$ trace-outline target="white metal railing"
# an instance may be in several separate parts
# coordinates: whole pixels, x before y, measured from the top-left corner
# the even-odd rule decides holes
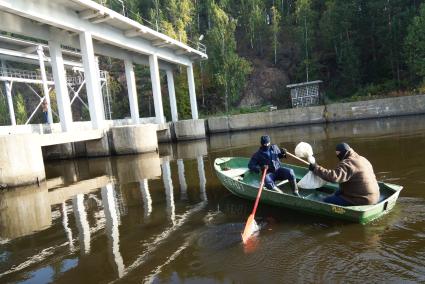
[[[42,77],[40,72],[22,69],[10,68],[0,68],[0,77],[18,78],[21,79],[37,80],[42,81]],[[47,80],[48,81],[53,81],[53,76],[50,74],[46,74]]]
[[[6,68],[0,67],[0,77],[13,78],[26,79],[31,80],[38,81],[42,82],[42,77],[40,72],[36,71],[22,69],[12,68]],[[76,76],[67,76],[67,83],[74,85],[83,83],[84,79],[84,72],[80,75]],[[101,69],[99,75],[100,81],[106,81],[108,72]],[[52,74],[46,73],[47,81],[54,81]]]

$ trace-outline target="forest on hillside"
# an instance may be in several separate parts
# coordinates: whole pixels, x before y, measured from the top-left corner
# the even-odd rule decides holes
[[[252,105],[261,106],[272,104],[281,107],[289,107],[289,93],[286,84],[317,80],[324,81],[321,85],[326,101],[359,100],[383,96],[391,96],[425,92],[425,1],[413,0],[187,0],[97,0],[102,4],[122,13],[131,18],[184,42],[201,43],[207,47],[208,60],[196,63],[195,70],[198,105],[202,116],[249,111]],[[102,58],[101,67],[111,73],[111,88],[113,96],[113,118],[122,118],[129,115],[128,100],[123,99],[126,95],[125,83],[122,79],[123,61]],[[139,103],[142,116],[152,116],[149,68],[137,65],[137,76],[140,98]],[[177,70],[175,77],[179,116],[183,118],[191,117],[185,70]],[[165,82],[163,94],[165,115],[170,118]]]
[[[253,101],[259,105],[272,104],[282,107],[289,106],[289,93],[286,84],[308,81],[323,80],[322,88],[328,100],[336,100],[380,96],[410,94],[414,92],[424,92],[425,60],[425,1],[413,0],[326,0],[321,1],[305,0],[127,0],[125,14],[142,22],[145,18],[156,28],[177,39],[184,41],[191,40],[195,42],[200,38],[207,48],[208,60],[196,65],[198,102],[201,112],[207,114],[238,112],[249,104],[250,100],[243,100],[249,93],[258,99]],[[185,72],[180,72],[176,81],[180,116],[187,117],[189,112]],[[121,7],[116,0],[106,3],[118,11]]]

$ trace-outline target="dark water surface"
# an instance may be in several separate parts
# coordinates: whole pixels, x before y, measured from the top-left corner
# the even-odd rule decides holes
[[[39,188],[30,188],[0,192],[0,283],[109,283],[113,282],[194,283],[255,283],[300,282],[307,283],[330,282],[377,282],[384,283],[425,282],[425,116],[398,118],[254,131],[212,136],[207,140],[171,145],[161,145],[159,154],[53,162],[46,165],[48,181]],[[330,167],[337,163],[334,151],[335,143],[346,141],[359,153],[371,161],[379,180],[404,185],[396,207],[388,214],[365,226],[260,204],[257,216],[262,228],[253,245],[248,248],[241,244],[240,233],[252,208],[252,203],[233,196],[220,184],[213,171],[212,163],[217,156],[248,156],[257,149],[259,136],[265,133],[271,134],[273,142],[292,150],[299,141],[312,143],[318,163]]]

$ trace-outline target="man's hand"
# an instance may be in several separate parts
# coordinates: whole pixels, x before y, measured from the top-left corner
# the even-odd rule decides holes
[[[282,156],[286,158],[286,156],[287,150],[284,148],[280,148],[281,154],[284,155]]]
[[[310,163],[309,166],[309,170],[313,172],[314,172],[315,167],[316,169],[316,164],[314,163]]]
[[[263,165],[262,167],[261,165],[261,169],[262,173],[264,170],[268,170],[269,166],[268,168],[268,165]]]

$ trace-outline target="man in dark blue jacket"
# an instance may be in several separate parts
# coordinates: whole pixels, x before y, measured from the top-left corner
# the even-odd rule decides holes
[[[267,174],[265,180],[265,184],[266,188],[280,192],[281,192],[279,188],[275,185],[275,180],[284,180],[288,179],[293,193],[294,195],[299,196],[295,175],[293,170],[285,167],[282,167],[280,163],[279,158],[286,158],[286,149],[280,149],[276,144],[271,144],[270,136],[266,135],[262,136],[260,140],[261,146],[258,150],[251,158],[249,162],[248,167],[250,170],[258,173],[262,171],[265,165],[269,165],[268,166]]]

